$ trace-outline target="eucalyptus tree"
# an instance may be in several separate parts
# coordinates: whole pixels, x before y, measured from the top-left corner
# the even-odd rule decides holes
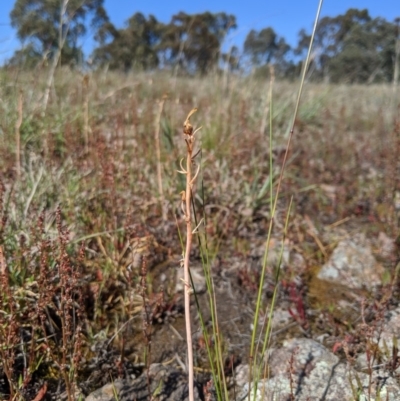
[[[396,37],[396,25],[380,17],[372,18],[367,10],[349,9],[346,13],[333,17],[326,17],[322,18],[317,28],[315,39],[315,51],[313,59],[313,66],[315,70],[315,76],[334,82],[344,81],[352,83],[390,82],[393,78]],[[295,53],[299,55],[304,53],[308,45],[310,37],[304,29],[299,34],[299,41]]]
[[[95,64],[106,65],[113,69],[117,69],[128,70],[132,69],[148,70],[158,67],[159,63],[158,49],[164,25],[151,15],[146,18],[143,14],[138,12],[128,19],[124,28],[118,29],[110,23],[104,24],[96,36],[101,45],[95,49],[93,56]]]
[[[223,12],[213,14],[209,12],[197,14],[188,14],[181,12],[172,16],[171,22],[164,27],[160,49],[163,59],[165,65],[178,66],[182,69],[189,72],[197,72],[204,74],[216,67],[223,56],[221,49],[225,38],[227,34],[236,28],[236,18],[232,15],[227,14]]]
[[[287,57],[291,49],[290,45],[286,41],[283,37],[278,36],[272,27],[267,27],[259,31],[251,30],[246,37],[244,44],[244,54],[248,56],[252,65],[253,66],[264,70],[266,65],[273,64],[275,68],[276,73],[281,76],[285,76],[289,68],[293,65]]]
[[[53,59],[58,56],[63,63],[78,62],[83,55],[79,40],[88,33],[88,24],[91,31],[97,31],[109,20],[103,5],[104,0],[17,0],[10,14],[12,26],[17,30],[17,35],[24,45],[23,49],[16,52],[11,62],[16,63],[32,58],[42,59],[40,58]]]

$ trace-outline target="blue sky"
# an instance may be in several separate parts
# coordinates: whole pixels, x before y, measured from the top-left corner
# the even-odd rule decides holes
[[[159,21],[168,22],[173,14],[182,11],[189,13],[197,13],[206,11],[217,12],[223,11],[235,15],[237,19],[238,27],[227,39],[226,46],[233,44],[241,46],[248,32],[252,29],[258,30],[271,25],[279,35],[284,36],[291,45],[295,45],[298,32],[302,27],[310,31],[317,10],[318,0],[238,0],[234,1],[220,0],[204,0],[200,2],[194,2],[178,0],[161,0],[157,1],[145,0],[105,0],[105,7],[115,27],[123,27],[125,22],[130,16],[139,11],[146,15],[153,14]],[[372,17],[383,17],[392,22],[395,17],[400,17],[400,0],[325,0],[322,9],[322,16],[333,16],[344,13],[348,8],[367,8]],[[11,27],[9,16],[16,0],[0,0],[0,62],[12,56],[14,50],[20,46],[15,30]],[[90,53],[93,43],[89,35],[82,42],[86,52]]]

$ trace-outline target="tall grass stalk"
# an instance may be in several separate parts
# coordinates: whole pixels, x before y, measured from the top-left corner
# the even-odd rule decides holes
[[[276,303],[279,286],[280,273],[281,271],[280,267],[282,262],[284,247],[284,243],[287,235],[290,216],[292,207],[293,197],[292,197],[288,208],[287,213],[285,224],[284,231],[281,242],[281,247],[277,263],[277,267],[275,273],[275,284],[268,315],[266,314],[266,318],[268,317],[268,321],[265,332],[264,337],[261,355],[264,355],[270,344],[272,329],[272,321]],[[263,366],[265,358],[261,358],[259,365],[257,369],[257,376],[255,381],[258,382],[258,372],[265,370]],[[258,343],[257,345],[256,354],[258,353]]]
[[[89,150],[89,133],[90,129],[89,122],[89,89],[90,77],[87,73],[83,78],[83,92],[84,97],[83,102],[83,117],[84,121],[83,122],[84,142],[85,154],[87,154]]]
[[[198,236],[200,252],[208,297],[211,319],[213,341],[210,340],[207,328],[202,315],[196,293],[194,293],[201,327],[207,352],[208,358],[210,364],[215,390],[218,401],[227,400],[229,399],[227,384],[225,377],[224,366],[224,358],[222,352],[222,341],[220,333],[217,312],[217,304],[215,296],[215,291],[211,273],[211,264],[208,246],[207,232],[204,229],[204,241]],[[203,216],[204,226],[207,226],[207,216],[205,212],[205,208],[203,208]],[[203,206],[205,203],[204,184],[202,180],[202,196]],[[200,224],[197,220],[195,216],[196,227]],[[195,209],[193,201],[193,209]]]
[[[157,161],[157,174],[158,190],[160,199],[162,215],[163,220],[166,220],[167,214],[165,202],[165,198],[163,189],[162,176],[161,150],[160,141],[160,123],[165,101],[167,97],[165,94],[159,102],[159,107],[157,115],[155,121],[155,141]]]
[[[15,126],[16,151],[16,173],[18,178],[20,177],[21,173],[21,140],[20,129],[22,124],[23,112],[23,94],[22,90],[20,90],[18,98],[18,107],[17,109],[18,113],[18,117]]]
[[[270,221],[263,260],[262,269],[259,285],[255,312],[253,324],[253,329],[250,347],[249,366],[249,385],[253,380],[253,371],[259,364],[257,360],[257,355],[255,355],[256,345],[257,328],[259,323],[263,290],[267,267],[268,254],[277,207],[288,155],[294,132],[296,118],[299,110],[300,101],[311,54],[312,47],[319,17],[323,2],[323,0],[320,0],[319,3],[315,19],[311,38],[305,63],[303,69],[295,107],[292,119],[290,126],[290,130],[285,152],[279,177],[277,183],[277,187],[271,211]],[[255,401],[257,390],[257,381],[255,381],[253,394]],[[272,162],[272,155],[270,151],[270,167]],[[250,401],[251,397],[251,393],[249,390],[248,399]],[[273,198],[272,189],[272,184],[271,187],[271,199]],[[270,141],[272,139],[270,130]],[[272,148],[272,141],[270,144],[270,148]],[[271,106],[270,108],[270,115],[271,113]]]

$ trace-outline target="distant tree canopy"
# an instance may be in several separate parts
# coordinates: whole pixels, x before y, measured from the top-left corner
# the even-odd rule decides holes
[[[285,39],[283,37],[279,37],[271,27],[267,27],[258,32],[252,29],[247,36],[244,43],[244,54],[249,56],[252,64],[255,67],[259,67],[268,64],[274,64],[279,75],[284,76],[288,74],[288,70],[292,67],[293,63],[289,61],[287,57],[291,49],[290,45],[286,43]]]
[[[315,56],[314,61],[316,73],[319,77],[335,82],[344,80],[352,83],[361,82],[388,81],[393,79],[396,40],[399,40],[398,33],[398,28],[395,23],[391,23],[382,18],[372,19],[367,10],[349,9],[345,14],[334,17],[324,17],[320,22],[317,28],[315,40]],[[303,30],[299,33],[299,43],[295,53],[299,54],[304,53],[311,37]]]
[[[236,22],[234,17],[224,13],[212,14],[208,12],[201,14],[189,15],[182,12],[173,16],[169,24],[163,24],[157,21],[154,16],[145,17],[142,13],[137,13],[127,21],[127,28],[117,29],[111,24],[105,25],[100,31],[98,36],[101,42],[100,46],[94,51],[94,61],[99,64],[107,64],[112,68],[122,68],[126,70],[134,67],[142,69],[150,69],[178,65],[185,70],[194,72],[198,71],[204,74],[217,64],[221,55],[221,48],[224,37],[232,29],[236,27]]]
[[[236,28],[236,20],[234,16],[223,13],[213,14],[207,12],[200,14],[189,15],[185,13],[181,12],[172,17],[171,22],[164,28],[162,40],[160,44],[160,48],[163,52],[165,65],[178,65],[182,68],[189,71],[198,71],[203,74],[216,66],[222,55],[221,50],[222,44],[225,37],[231,30]]]
[[[41,59],[45,57],[51,58],[54,53],[60,46],[60,42],[63,41],[62,52],[62,61],[68,63],[82,59],[83,54],[78,44],[78,40],[87,33],[87,19],[91,17],[90,24],[92,28],[97,29],[107,22],[108,18],[103,6],[103,0],[16,0],[14,7],[10,14],[12,26],[17,29],[17,36],[27,46],[16,52],[10,62],[16,64],[30,64],[36,59]]]
[[[235,16],[222,12],[213,14],[209,12],[191,15],[183,12],[173,15],[169,23],[161,23],[152,15],[146,16],[139,12],[130,17],[123,28],[117,28],[111,23],[103,6],[103,0],[16,0],[11,16],[11,22],[24,46],[21,50],[17,50],[8,64],[32,66],[39,60],[50,57],[62,46],[62,64],[80,62],[84,56],[78,40],[87,33],[89,23],[98,44],[91,57],[94,66],[102,66],[127,71],[131,69],[149,70],[154,69],[168,69],[178,72],[205,74],[224,66],[232,70],[250,71],[249,66],[256,70],[264,71],[267,65],[274,65],[276,74],[283,78],[289,78],[300,71],[302,61],[310,42],[310,34],[303,29],[299,33],[297,46],[292,47],[270,27],[259,30],[251,30],[245,38],[242,51],[235,45],[226,52],[225,37],[237,28]],[[367,10],[349,9],[345,14],[321,19],[317,28],[310,72],[313,79],[335,82],[343,81],[355,83],[387,82],[394,79],[394,70],[398,71],[400,40],[399,27],[400,19],[390,22],[382,18],[372,18]]]
[[[135,13],[127,22],[127,26],[122,29],[117,29],[110,23],[105,24],[99,31],[97,37],[100,43],[99,47],[94,50],[94,62],[97,64],[106,64],[115,69],[119,69],[128,70],[133,68],[146,70],[158,67],[159,63],[158,47],[161,39],[164,26],[157,21],[155,17],[151,16],[147,19],[142,13]]]

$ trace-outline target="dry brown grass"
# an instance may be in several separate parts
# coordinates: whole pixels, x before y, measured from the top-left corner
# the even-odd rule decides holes
[[[181,251],[174,221],[181,204],[180,192],[185,190],[185,179],[177,173],[180,158],[186,151],[180,128],[189,109],[195,104],[201,111],[202,132],[199,140],[202,150],[198,162],[203,168],[197,184],[204,182],[204,198],[195,191],[194,201],[199,214],[207,213],[206,229],[211,253],[219,251],[219,255],[238,253],[248,255],[256,242],[264,242],[270,213],[269,182],[279,177],[288,126],[295,102],[295,85],[287,82],[275,82],[273,89],[273,171],[268,164],[269,122],[265,120],[269,81],[231,75],[225,85],[219,75],[202,78],[180,78],[176,80],[165,74],[145,74],[93,73],[88,80],[69,70],[57,71],[45,116],[41,114],[41,96],[46,88],[46,72],[29,73],[2,70],[0,74],[0,112],[4,118],[0,123],[2,172],[0,240],[9,272],[7,284],[13,291],[21,287],[26,291],[38,270],[41,243],[57,244],[60,235],[56,225],[57,207],[70,238],[62,247],[72,264],[83,268],[96,284],[89,288],[104,304],[120,297],[122,302],[107,310],[97,302],[89,311],[90,328],[86,328],[87,338],[104,330],[109,339],[131,316],[127,300],[132,295],[119,283],[120,255],[128,239],[135,235],[138,223],[160,233],[159,241],[176,253]],[[307,84],[296,123],[298,128],[289,156],[276,217],[276,234],[282,232],[289,198],[293,196],[293,215],[288,230],[289,239],[300,248],[308,264],[320,263],[326,256],[318,245],[301,222],[306,215],[317,225],[332,224],[347,219],[372,231],[383,231],[392,236],[397,235],[399,226],[400,168],[400,134],[398,116],[399,98],[391,100],[393,93],[390,86],[334,86]],[[156,158],[154,147],[154,121],[159,121],[159,152]],[[44,216],[41,237],[33,233],[40,214]],[[80,263],[79,246],[84,239],[85,256]],[[132,287],[140,283],[140,273],[131,277]],[[73,355],[73,345],[67,337],[69,355]],[[166,289],[167,300],[173,299],[173,290]],[[148,285],[149,296],[158,290]],[[159,99],[166,99],[161,113]],[[21,103],[20,88],[25,92]]]

